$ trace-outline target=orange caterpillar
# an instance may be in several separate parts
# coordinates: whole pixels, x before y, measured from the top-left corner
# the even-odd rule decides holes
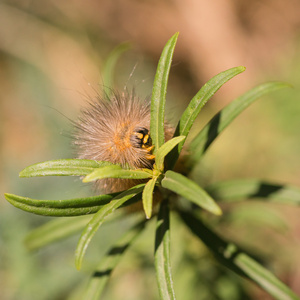
[[[124,167],[135,168],[152,168],[154,162],[153,147],[149,133],[150,129],[150,104],[148,101],[139,99],[135,94],[123,91],[122,93],[112,92],[112,96],[101,98],[99,95],[94,102],[90,102],[88,107],[82,110],[77,122],[75,124],[76,130],[74,136],[74,143],[77,147],[78,158],[110,162],[120,164]],[[96,188],[107,193],[121,191],[129,188],[139,183],[135,180],[121,179],[107,179],[96,182]],[[166,125],[165,135],[168,140],[171,136],[171,129]]]

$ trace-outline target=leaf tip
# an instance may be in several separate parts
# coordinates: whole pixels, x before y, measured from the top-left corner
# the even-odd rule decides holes
[[[148,208],[144,207],[144,210],[147,221],[148,220],[151,218],[152,214],[152,208]]]
[[[19,173],[19,177],[22,178],[26,177],[26,173],[25,170],[27,169],[25,169],[20,172]]]
[[[82,180],[83,183],[88,183],[96,180],[94,177],[94,172],[96,171],[94,171],[84,177]]]
[[[11,203],[16,200],[17,196],[13,194],[9,193],[4,193],[4,196],[7,201]]]
[[[88,174],[87,176],[85,176],[82,180],[83,183],[87,183],[91,181],[89,178]]]
[[[223,214],[223,213],[221,209],[218,205],[216,205],[213,211],[214,214],[218,216],[224,215]]]
[[[169,40],[170,43],[171,41],[176,43],[179,35],[179,32],[176,32]]]
[[[7,193],[4,193],[4,196],[7,201],[10,197],[12,195],[8,193]]]
[[[80,257],[75,257],[75,266],[78,271],[82,270],[81,269],[82,263],[82,259],[81,261]]]
[[[242,72],[246,70],[246,67],[244,66],[240,66],[240,67],[242,71]]]
[[[292,88],[292,89],[295,88],[294,85],[291,84],[286,82],[283,82],[283,87]]]

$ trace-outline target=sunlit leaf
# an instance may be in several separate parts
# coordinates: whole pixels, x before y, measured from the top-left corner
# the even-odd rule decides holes
[[[286,83],[280,82],[268,82],[260,85],[252,89],[243,95],[239,97],[233,101],[224,108],[217,114],[214,117],[199,133],[192,141],[189,147],[191,153],[190,162],[192,168],[213,142],[226,127],[244,110],[252,103],[256,100],[264,95],[282,88],[290,87],[290,85]]]
[[[156,231],[155,246],[155,265],[157,282],[159,289],[160,299],[167,300],[175,299],[175,295],[174,291],[171,271],[170,254],[170,226],[169,213],[170,215],[169,207],[167,201],[163,201],[160,206],[160,210],[157,219]]]
[[[235,76],[243,72],[246,68],[242,66],[238,66],[222,72],[218,74],[208,81],[191,100],[188,106],[182,115],[179,121],[175,131],[174,136],[188,136],[190,130],[196,118],[200,112],[202,108],[207,102],[224,84]],[[184,143],[183,140],[170,154],[167,159],[168,163],[172,169],[176,162],[178,158]]]
[[[114,178],[133,179],[142,179],[151,178],[152,176],[150,169],[146,171],[141,169],[132,170],[126,169],[122,169],[120,166],[116,165],[112,165],[110,166],[106,166],[102,168],[97,169],[88,175],[83,179],[83,182],[89,182],[101,179],[108,178]]]
[[[195,217],[192,213],[186,212],[179,212],[182,219],[195,235],[199,237],[204,244],[212,251],[217,259],[224,265],[238,274],[249,278],[275,298],[279,300],[299,300],[299,297],[294,294],[291,290],[272,273],[248,255],[240,250],[237,246],[231,243],[228,243],[222,239],[206,226],[205,226],[201,220]]]
[[[86,300],[97,300],[99,299],[113,271],[117,265],[127,249],[138,235],[140,234],[145,225],[145,221],[138,224],[125,233],[110,250],[104,257],[101,261],[96,268],[92,277],[89,281],[87,288],[82,298]]]
[[[165,108],[166,94],[169,75],[172,60],[175,46],[178,38],[178,33],[175,33],[169,40],[166,44],[163,50],[158,64],[154,81],[153,86],[151,101],[151,112],[150,133],[152,141],[155,146],[154,153],[161,147],[164,142],[164,120]]]
[[[104,221],[105,218],[119,207],[132,198],[142,192],[144,188],[144,184],[141,184],[130,189],[118,195],[109,203],[105,205],[95,214],[91,220],[87,225],[83,231],[79,240],[78,243],[75,254],[75,264],[78,271],[81,267],[83,258],[89,244],[92,238],[97,231],[100,226]]]
[[[143,202],[143,206],[146,216],[147,219],[150,219],[152,214],[153,198],[154,189],[157,178],[158,177],[153,177],[155,178],[150,179],[145,186],[145,187],[143,191],[142,198]]]
[[[62,159],[58,160],[53,160],[35,164],[28,166],[24,170],[20,172],[19,176],[22,177],[50,176],[81,176],[86,175],[92,172],[96,168],[104,167],[105,166],[112,165],[110,162],[78,159]]]
[[[206,210],[212,213],[217,215],[221,215],[222,213],[221,209],[209,195],[198,185],[193,181],[182,175],[173,171],[167,171],[163,180],[161,181],[162,187],[166,188],[174,192],[191,201]]]
[[[23,197],[11,194],[5,194],[6,199],[14,206],[23,210],[29,212],[40,215],[61,217],[62,216],[76,216],[96,213],[102,206],[110,202],[117,194],[108,194],[90,197],[79,198],[63,200],[42,200],[32,199],[27,197]]]
[[[156,168],[159,170],[163,171],[164,167],[164,160],[167,154],[179,143],[185,139],[185,136],[179,136],[174,138],[173,138],[162,145],[157,151],[155,156],[155,160]]]

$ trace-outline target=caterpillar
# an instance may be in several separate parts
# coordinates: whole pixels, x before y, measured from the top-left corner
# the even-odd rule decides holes
[[[111,95],[99,95],[94,99],[89,102],[87,107],[81,110],[79,117],[75,124],[74,143],[77,150],[77,157],[81,159],[88,159],[100,161],[108,161],[115,164],[119,164],[123,167],[135,168],[152,168],[154,163],[153,147],[150,135],[150,105],[149,101],[140,99],[133,90],[131,92],[127,91],[120,92],[116,91],[111,91]],[[96,181],[96,189],[106,193],[118,192],[129,188],[139,183],[137,180],[123,179],[105,179]],[[172,135],[172,128],[166,123],[165,130],[165,136],[166,140],[170,139]]]

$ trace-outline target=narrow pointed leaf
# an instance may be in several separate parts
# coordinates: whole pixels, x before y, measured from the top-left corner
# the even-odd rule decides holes
[[[132,198],[141,193],[144,188],[144,184],[141,184],[130,189],[118,195],[109,203],[105,205],[98,211],[87,225],[83,231],[79,240],[78,243],[75,254],[75,264],[78,271],[81,267],[81,266],[84,255],[91,240],[94,235],[97,231],[100,226],[104,221],[105,218],[119,207]]]
[[[143,208],[145,212],[147,220],[148,219],[150,219],[152,215],[153,197],[154,189],[157,178],[158,177],[153,177],[155,178],[150,179],[145,186],[142,196],[143,204]]]
[[[84,228],[91,218],[91,216],[80,216],[82,217],[70,218],[61,218],[52,220],[35,229],[28,234],[24,242],[27,249],[31,251],[39,249],[46,246],[50,244],[64,239],[68,237],[77,233]]]
[[[20,172],[19,176],[22,177],[50,176],[81,176],[86,175],[92,172],[95,168],[103,167],[108,165],[112,165],[110,162],[78,159],[62,159],[60,160],[53,160],[40,163],[34,164],[25,168],[24,170]]]
[[[292,186],[286,185],[276,184],[267,182],[257,179],[239,179],[235,180],[231,180],[219,182],[212,184],[205,189],[217,200],[224,201],[241,201],[241,200],[257,198],[279,203],[286,204],[300,205],[300,188]]]
[[[252,103],[256,100],[264,95],[282,88],[290,87],[290,85],[282,82],[268,82],[260,85],[252,89],[243,95],[234,100],[218,113],[199,133],[193,140],[190,145],[190,150],[192,154],[190,163],[192,168],[195,164],[202,156],[213,142],[224,129],[244,110]]]
[[[153,86],[151,101],[151,115],[150,130],[150,134],[152,141],[155,146],[154,153],[156,153],[156,149],[160,148],[164,141],[164,118],[166,95],[167,87],[170,69],[174,51],[178,36],[178,33],[175,33],[166,44],[163,50],[158,64]]]
[[[247,277],[269,293],[274,299],[283,300],[299,300],[299,297],[293,293],[290,289],[273,274],[263,266],[248,255],[240,250],[237,246],[231,243],[228,243],[222,239],[206,226],[205,226],[201,220],[195,217],[192,213],[184,212],[180,212],[180,216],[193,233],[200,238],[203,243],[212,251],[219,262],[232,270],[238,274]]]
[[[165,143],[158,149],[156,153],[155,160],[156,168],[159,170],[163,171],[164,167],[164,160],[167,154],[179,143],[185,139],[185,136],[179,136],[174,138],[173,138]]]
[[[28,212],[40,215],[61,217],[64,216],[76,216],[96,213],[102,206],[110,202],[117,194],[108,194],[90,197],[72,199],[62,200],[42,200],[32,199],[27,197],[23,197],[11,194],[5,194],[5,198],[9,202],[16,207]]]
[[[166,188],[170,190],[191,201],[197,205],[210,212],[217,215],[223,214],[220,208],[211,197],[208,193],[193,181],[182,175],[173,171],[167,171],[163,180],[161,181],[162,187]]]
[[[87,288],[82,298],[86,300],[96,300],[100,299],[100,297],[113,271],[118,264],[123,255],[128,248],[141,232],[145,225],[145,221],[138,224],[125,233],[110,250],[101,261],[98,265],[92,277],[89,281]]]
[[[96,212],[103,206],[97,206],[81,208],[51,208],[37,207],[24,204],[16,201],[16,202],[12,200],[13,199],[7,197],[6,199],[13,205],[18,208],[27,212],[39,215],[47,216],[60,217],[67,217],[78,216],[97,213]]]
[[[164,300],[166,299],[170,300],[175,299],[175,295],[171,271],[170,254],[170,226],[169,213],[170,215],[169,207],[167,201],[163,201],[161,204],[159,213],[157,219],[156,231],[155,246],[155,265],[157,282],[159,289],[160,299]]]
[[[106,194],[88,197],[75,198],[71,199],[57,200],[41,200],[24,197],[19,196],[11,194],[5,194],[6,197],[14,201],[29,205],[34,207],[53,208],[82,208],[102,205],[106,204],[120,193],[113,193],[111,194]]]
[[[206,83],[192,99],[184,112],[181,117],[176,128],[174,136],[187,136],[196,118],[200,112],[202,108],[207,102],[221,87],[224,84],[235,76],[245,71],[246,68],[243,66],[238,66],[240,67],[235,67],[222,72],[215,76]],[[184,143],[183,140],[170,154],[167,162],[172,169],[178,158]]]
[[[113,165],[97,169],[88,175],[83,179],[83,182],[89,182],[101,179],[108,178],[114,178],[133,179],[142,179],[151,178],[152,176],[151,172],[138,169],[134,170],[123,169],[119,166],[117,165]]]

